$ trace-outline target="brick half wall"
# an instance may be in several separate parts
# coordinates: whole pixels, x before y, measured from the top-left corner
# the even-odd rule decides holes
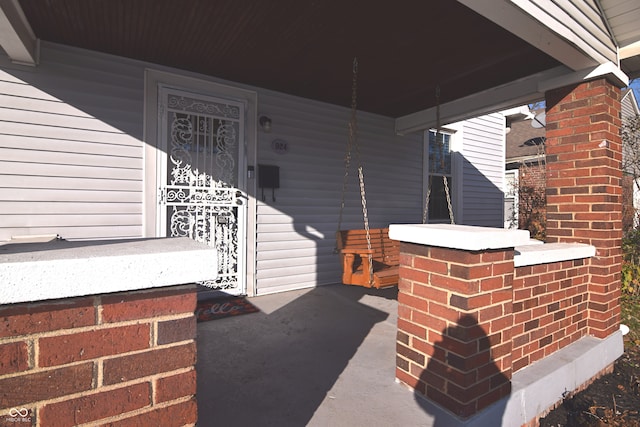
[[[572,260],[531,266],[517,267],[514,274],[513,287],[514,300],[513,305],[514,323],[512,331],[512,367],[514,373],[523,368],[575,342],[588,334],[587,316],[588,298],[589,259]]]
[[[177,286],[144,291],[135,291],[51,301],[0,306],[0,423],[9,422],[13,425],[52,426],[66,426],[93,423],[112,426],[151,425],[176,426],[193,425],[197,422],[196,385],[196,320],[194,314],[196,299],[196,286]]]

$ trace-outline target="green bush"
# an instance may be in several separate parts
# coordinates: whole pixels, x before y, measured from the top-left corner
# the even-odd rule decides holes
[[[622,292],[627,294],[630,296],[640,296],[640,265],[634,264],[624,261],[622,265],[622,283],[621,288]]]
[[[621,286],[622,293],[632,297],[640,297],[640,229],[635,229],[626,233],[622,241],[623,261],[622,265]]]

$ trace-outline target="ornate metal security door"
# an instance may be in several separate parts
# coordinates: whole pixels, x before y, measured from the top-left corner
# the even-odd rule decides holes
[[[218,278],[200,284],[231,294],[243,294],[246,290],[246,225],[247,199],[240,187],[242,176],[238,173],[243,169],[244,147],[244,107],[242,103],[184,92],[164,87],[159,88],[160,135],[165,146],[159,168],[160,234],[169,237],[185,236],[217,248]]]

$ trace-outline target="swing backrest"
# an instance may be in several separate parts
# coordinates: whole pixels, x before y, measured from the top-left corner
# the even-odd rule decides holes
[[[372,258],[374,262],[374,269],[395,266],[399,265],[399,242],[389,238],[388,228],[382,228],[378,229],[370,229],[371,250],[373,251]],[[337,246],[339,250],[346,249],[352,249],[367,250],[366,230],[362,229],[354,230],[339,230],[337,234]]]

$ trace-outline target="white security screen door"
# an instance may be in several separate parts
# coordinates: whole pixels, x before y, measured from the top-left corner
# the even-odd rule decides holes
[[[173,237],[189,237],[217,249],[218,278],[200,284],[234,295],[246,293],[246,242],[247,200],[246,193],[242,191],[244,176],[239,172],[245,170],[244,159],[244,103],[232,101],[159,86],[160,137],[159,182],[159,235]]]

